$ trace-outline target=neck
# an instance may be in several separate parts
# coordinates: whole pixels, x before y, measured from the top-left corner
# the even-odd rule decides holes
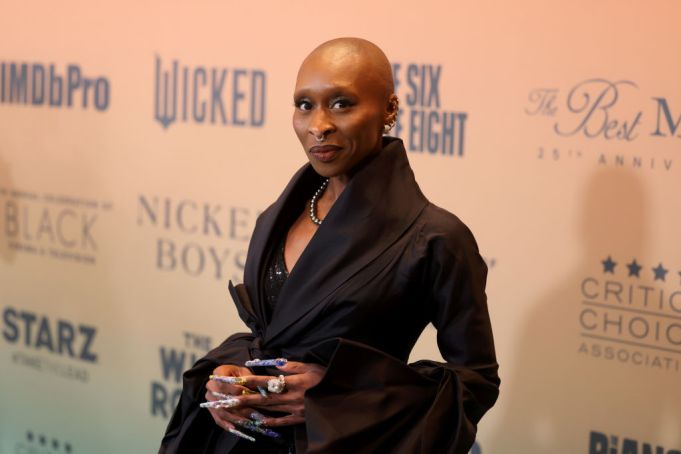
[[[330,177],[327,185],[324,191],[316,202],[316,206],[313,205],[311,200],[309,208],[311,217],[314,215],[323,221],[327,214],[346,186],[348,181],[347,176],[337,176],[335,177]]]
[[[326,200],[328,202],[332,204],[341,194],[347,185],[349,179],[347,175],[338,175],[340,176],[330,177],[328,185],[323,196]]]

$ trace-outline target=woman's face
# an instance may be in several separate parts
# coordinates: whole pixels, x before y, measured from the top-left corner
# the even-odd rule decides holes
[[[383,127],[386,121],[388,103],[383,86],[377,81],[367,75],[367,65],[362,65],[361,58],[344,58],[339,61],[321,56],[306,59],[299,72],[294,94],[294,103],[293,126],[311,164],[317,173],[326,177],[344,176],[365,157],[380,150]]]

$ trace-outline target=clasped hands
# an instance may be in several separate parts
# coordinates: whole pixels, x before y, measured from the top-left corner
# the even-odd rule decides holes
[[[216,392],[233,396],[240,401],[238,405],[228,408],[208,408],[217,425],[226,430],[235,429],[235,425],[249,420],[251,414],[257,410],[264,410],[285,413],[283,417],[266,417],[261,421],[264,425],[272,427],[293,425],[303,423],[305,419],[304,396],[306,391],[319,383],[324,375],[325,367],[314,364],[290,361],[284,365],[276,367],[285,376],[286,390],[280,394],[270,393],[265,397],[258,392],[258,387],[267,389],[268,381],[277,377],[253,375],[249,368],[233,365],[223,365],[216,368],[212,374],[221,376],[240,377],[246,380],[244,385],[230,384],[209,380],[206,386],[207,391],[205,397],[207,401],[216,401],[221,399],[212,393]]]

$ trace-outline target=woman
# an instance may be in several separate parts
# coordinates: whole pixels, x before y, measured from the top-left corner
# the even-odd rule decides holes
[[[452,453],[466,453],[474,441],[477,422],[497,399],[499,381],[485,294],[486,268],[471,232],[455,216],[429,203],[417,187],[401,140],[382,136],[395,123],[398,109],[389,62],[381,50],[367,40],[344,38],[323,43],[305,59],[297,76],[293,125],[310,162],[298,171],[277,201],[259,217],[250,243],[243,285],[229,288],[242,318],[253,332],[233,335],[185,373],[183,394],[163,440],[160,452],[167,452]],[[438,330],[438,345],[446,362],[421,361],[407,366],[408,356],[423,329],[431,321]],[[282,433],[284,442],[242,428],[255,410],[265,416],[265,426]],[[247,359],[288,357],[286,366],[268,369],[243,367]],[[200,402],[224,399],[224,393],[237,397],[236,407],[199,409]],[[243,384],[227,384],[208,379],[211,374],[244,378]],[[262,395],[259,391],[278,382],[285,392]],[[253,436],[255,443],[234,435]]]

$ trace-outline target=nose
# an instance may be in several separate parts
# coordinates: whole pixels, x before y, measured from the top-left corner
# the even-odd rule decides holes
[[[319,142],[323,140],[335,131],[335,127],[327,111],[321,107],[313,111],[308,128],[308,132],[316,138]]]

